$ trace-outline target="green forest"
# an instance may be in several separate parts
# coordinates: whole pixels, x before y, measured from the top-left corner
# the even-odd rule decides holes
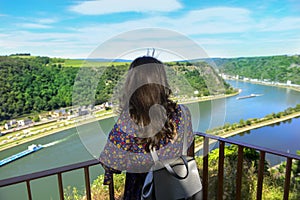
[[[246,77],[254,79],[263,80],[267,80],[276,82],[285,83],[289,80],[294,84],[300,85],[300,55],[286,56],[288,55],[282,55],[280,56],[275,56],[253,57],[230,58],[228,59],[217,59],[215,62],[221,72],[231,75],[238,75],[241,77]]]
[[[26,114],[35,114],[40,112],[53,110],[74,105],[97,105],[109,101],[112,97],[115,88],[121,79],[126,73],[129,67],[129,63],[84,62],[83,60],[77,60],[36,56],[17,56],[0,56],[0,121],[8,120],[22,116]],[[190,63],[175,63],[166,63],[167,72],[170,78],[169,81],[174,94],[179,96],[184,95],[188,96],[203,96],[235,92],[233,88],[222,80],[211,66],[204,62]],[[195,95],[195,90],[199,92]]]

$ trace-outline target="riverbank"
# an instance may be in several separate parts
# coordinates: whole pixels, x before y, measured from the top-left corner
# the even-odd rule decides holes
[[[2,144],[0,146],[0,151],[15,147],[22,144],[44,137],[54,134],[55,134],[61,131],[67,130],[72,128],[76,128],[77,126],[97,121],[106,119],[108,118],[118,116],[110,110],[105,112],[100,115],[96,115],[94,116],[90,115],[86,118],[82,118],[70,121],[67,120],[58,122],[54,122],[47,127],[32,127],[4,135],[1,137],[14,137],[23,133],[22,131],[25,131],[29,133],[31,132],[35,132],[37,134],[28,135],[15,141],[11,141],[10,143]],[[196,102],[208,101],[217,99],[230,97],[233,96],[238,95],[238,93],[234,93],[232,94],[226,95],[210,96],[202,98],[197,98],[182,100],[179,101],[179,103],[183,104],[198,103]],[[5,138],[1,138],[0,142],[4,142],[2,141],[6,139]]]
[[[224,94],[211,96],[201,97],[196,97],[192,99],[182,100],[178,103],[184,104],[188,104],[200,102],[215,100],[219,99],[223,99],[238,95],[240,93],[240,89],[238,92],[230,94],[226,94],[226,95]]]
[[[41,130],[46,128],[36,128],[35,131],[39,133],[26,137],[23,138],[7,144],[1,144],[0,147],[0,152],[7,149],[12,148],[25,143],[48,136],[54,134],[58,133],[62,131],[70,129],[75,128],[79,125],[80,125],[106,119],[112,117],[117,116],[111,111],[100,116],[92,117],[87,120],[77,121],[64,121],[53,123],[50,127],[43,131]],[[11,135],[15,135],[19,134],[18,132],[14,132],[7,135],[1,136],[4,137],[8,137]],[[29,129],[25,129],[22,131],[27,130],[29,133],[31,128],[27,128]],[[67,125],[61,126],[61,124],[69,124]]]
[[[255,129],[270,125],[285,121],[293,118],[300,117],[300,112],[298,112],[279,118],[273,119],[266,121],[261,122],[244,127],[235,129],[235,130],[225,132],[222,134],[221,134],[216,135],[223,138],[227,138],[244,132]],[[200,151],[198,150],[202,149],[202,142],[198,142],[200,143],[195,144],[195,152]],[[210,141],[210,144],[216,142],[214,141]]]
[[[248,80],[232,79],[228,78],[224,80],[229,80],[236,81],[245,82],[253,84],[255,84],[269,86],[283,88],[290,89],[295,91],[300,92],[300,87],[293,86],[289,85],[275,84],[263,82],[253,81]]]

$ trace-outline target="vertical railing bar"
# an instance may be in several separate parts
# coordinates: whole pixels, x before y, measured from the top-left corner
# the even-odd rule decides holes
[[[30,180],[27,180],[26,183],[28,198],[28,200],[32,200],[31,188],[30,184]]]
[[[113,173],[111,176],[111,182],[109,184],[109,192],[110,200],[115,200],[114,193],[114,186]]]
[[[218,200],[222,200],[223,198],[223,186],[224,170],[224,152],[225,142],[221,141],[219,143],[219,155],[218,172]]]
[[[84,166],[85,181],[86,190],[86,194],[87,200],[91,200],[91,194],[90,181],[89,172],[89,168],[87,165],[85,168]]]
[[[234,199],[239,200],[241,199],[241,195],[242,179],[242,175],[243,159],[243,146],[239,145],[238,146],[238,159],[237,168],[236,185],[236,198]]]
[[[289,158],[287,158],[286,166],[285,179],[284,190],[284,194],[283,198],[284,200],[288,200],[289,196],[290,182],[291,174],[292,158],[287,157]]]
[[[62,178],[62,174],[60,173],[57,174],[58,179],[58,183],[59,191],[60,200],[64,200],[64,194],[63,187]]]
[[[260,158],[259,163],[258,174],[257,187],[256,200],[261,200],[262,198],[263,181],[264,173],[265,156],[265,152],[264,151],[260,151]]]
[[[208,160],[209,144],[209,139],[208,137],[204,137],[204,141],[203,154],[203,185],[202,183],[203,187],[203,199],[206,200],[208,199]]]

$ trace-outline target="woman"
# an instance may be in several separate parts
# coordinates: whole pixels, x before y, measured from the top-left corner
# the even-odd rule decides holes
[[[126,171],[125,189],[123,199],[128,200],[136,200],[140,199],[141,191],[146,175],[153,163],[150,150],[155,148],[161,161],[162,160],[180,156],[182,151],[183,136],[187,137],[189,148],[188,155],[193,156],[193,140],[191,120],[189,110],[184,106],[178,104],[170,99],[171,91],[167,79],[166,71],[162,62],[153,57],[145,56],[134,60],[131,64],[122,90],[123,94],[120,99],[120,115],[109,135],[107,143],[100,156],[100,161],[105,170],[105,177],[104,184],[110,184],[112,173],[117,173],[121,171]]]

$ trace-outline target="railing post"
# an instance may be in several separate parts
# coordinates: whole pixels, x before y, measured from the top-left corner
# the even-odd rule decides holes
[[[285,179],[284,190],[284,194],[283,198],[284,200],[288,200],[289,196],[290,183],[291,171],[292,162],[292,158],[289,158],[288,156],[286,166]]]
[[[109,185],[109,192],[110,200],[115,200],[114,193],[114,184],[113,175],[112,173],[111,180],[111,181]]]
[[[220,200],[224,199],[223,198],[223,186],[224,170],[224,152],[225,142],[221,141],[219,143],[219,155],[218,172],[218,195],[217,199]]]
[[[208,199],[208,157],[209,143],[209,139],[208,137],[204,137],[204,141],[203,154],[203,199],[206,200]]]
[[[57,174],[58,179],[58,183],[59,191],[60,200],[64,200],[64,194],[63,187],[62,178],[62,174],[60,173]]]
[[[242,175],[243,159],[243,146],[239,145],[238,146],[238,159],[237,168],[236,185],[236,200],[240,200],[241,198],[242,179]]]
[[[89,172],[89,168],[87,165],[85,168],[84,166],[85,181],[86,190],[86,194],[87,200],[91,200],[91,194],[90,183]]]
[[[258,174],[257,187],[256,200],[261,200],[262,198],[263,181],[264,171],[265,156],[265,152],[264,151],[260,151],[260,158],[259,163]]]
[[[28,180],[27,179],[26,184],[27,188],[28,200],[32,200],[32,196],[31,192],[30,181]]]

